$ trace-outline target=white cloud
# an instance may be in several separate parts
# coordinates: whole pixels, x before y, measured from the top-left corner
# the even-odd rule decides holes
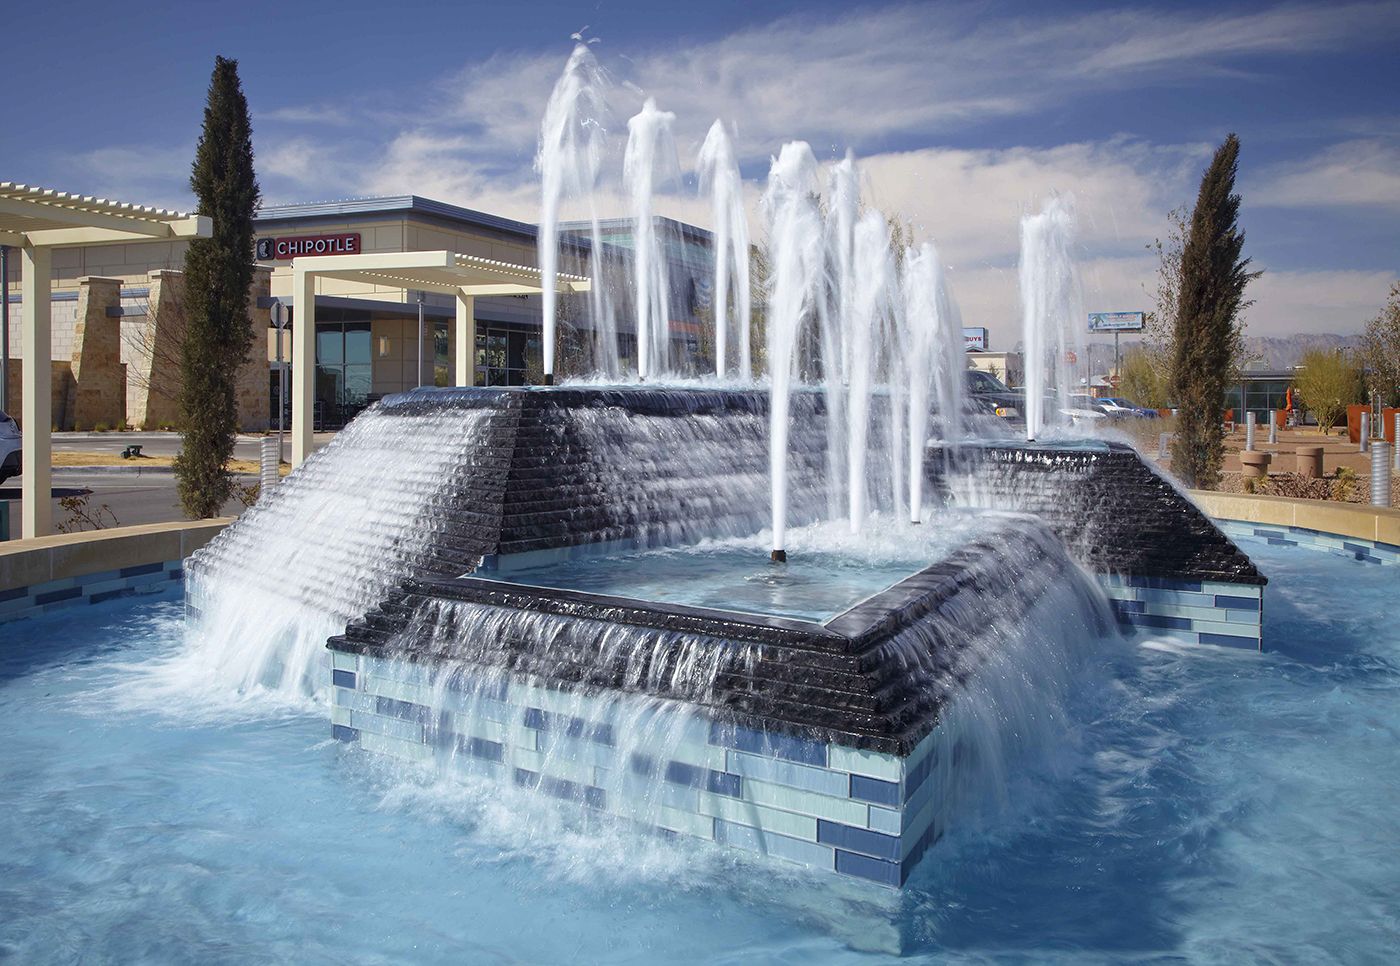
[[[1378,140],[1354,140],[1335,145],[1301,162],[1276,166],[1261,176],[1261,183],[1250,192],[1253,203],[1279,207],[1299,207],[1361,205],[1400,209],[1400,146]]]

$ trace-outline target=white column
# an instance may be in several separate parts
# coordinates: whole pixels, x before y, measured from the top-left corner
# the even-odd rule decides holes
[[[22,248],[22,317],[21,350],[23,363],[21,416],[22,420],[22,539],[28,539],[50,535],[52,526],[51,461],[52,440],[51,367],[51,249],[25,244]]]
[[[475,356],[475,340],[474,297],[460,290],[456,294],[455,345],[455,386],[466,387],[474,385]]]
[[[293,385],[291,394],[292,412],[292,467],[298,466],[313,452],[316,329],[315,322],[315,275],[297,268],[293,263],[293,285],[294,313],[292,349]]]

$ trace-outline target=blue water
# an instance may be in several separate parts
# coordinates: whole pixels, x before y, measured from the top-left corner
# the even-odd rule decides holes
[[[697,547],[653,549],[563,560],[482,576],[517,584],[577,591],[737,612],[824,622],[922,569],[915,561],[870,563],[837,553],[795,552],[786,565],[773,565],[761,545],[734,545],[738,541]]]
[[[856,906],[797,908],[826,882],[708,847],[572,829],[536,803],[393,768],[330,741],[322,712],[281,708],[203,688],[179,661],[179,605],[171,600],[100,605],[0,628],[0,958],[17,962],[442,963],[867,962],[880,957],[852,950],[894,930],[913,962],[1166,961],[1393,962],[1400,940],[1400,623],[1393,620],[1400,573],[1311,551],[1241,541],[1272,580],[1267,592],[1266,654],[1132,641],[1102,654],[1102,673],[1077,701],[1075,730],[1064,742],[1072,779],[1052,781],[1027,762],[1003,809],[952,829],[921,865],[890,920]]]

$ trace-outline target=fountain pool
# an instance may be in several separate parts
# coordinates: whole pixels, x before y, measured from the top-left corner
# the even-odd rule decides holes
[[[579,825],[544,796],[499,793],[327,740],[324,706],[289,707],[281,694],[195,685],[184,675],[181,603],[173,596],[110,602],[6,626],[0,657],[0,840],[7,842],[0,879],[0,951],[19,962],[70,961],[95,950],[116,961],[404,961],[655,962],[870,961],[851,947],[901,951],[916,961],[1328,960],[1385,961],[1393,951],[1399,840],[1390,829],[1400,785],[1393,759],[1400,728],[1400,632],[1386,614],[1394,594],[1394,570],[1244,537],[1239,543],[1269,574],[1265,653],[1179,645],[1145,635],[1096,650],[1050,754],[1024,759],[998,796],[989,789],[969,819],[950,828],[936,862],[924,862],[887,906],[829,891],[833,878],[692,842]],[[1336,586],[1349,588],[1345,617],[1334,608]]]

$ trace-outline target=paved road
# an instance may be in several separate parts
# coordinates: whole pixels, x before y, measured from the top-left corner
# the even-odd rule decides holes
[[[161,456],[175,456],[180,452],[182,440],[180,434],[171,432],[87,433],[53,433],[54,451],[75,452],[98,452],[118,456],[127,445],[138,444],[142,446],[144,455]],[[260,458],[261,436],[240,435],[235,445],[235,458],[256,461]],[[333,433],[315,434],[314,445],[318,449],[335,437]],[[285,454],[289,459],[291,450],[290,433],[285,442]]]
[[[71,515],[60,504],[61,497],[86,496],[89,512],[95,513],[103,504],[109,507],[116,523],[104,513],[103,518],[105,526],[126,526],[186,519],[180,507],[173,473],[97,472],[60,470],[55,473],[53,490],[53,517],[56,527]],[[10,501],[10,539],[20,538],[20,477],[0,486],[0,500]],[[238,515],[244,508],[241,502],[232,500],[223,508],[226,515]],[[246,482],[256,482],[254,477],[239,477]]]

